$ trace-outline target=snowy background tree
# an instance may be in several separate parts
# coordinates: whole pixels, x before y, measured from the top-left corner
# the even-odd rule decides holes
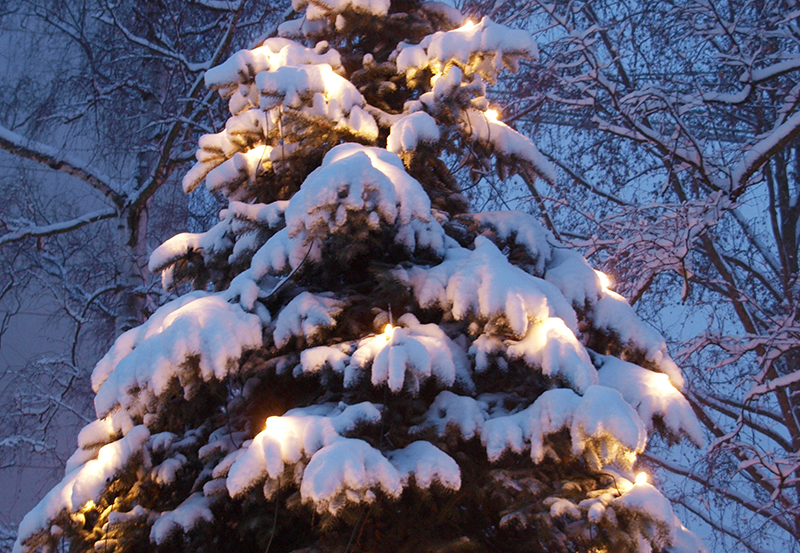
[[[516,70],[521,58],[536,58],[537,48],[529,34],[484,20],[475,23],[444,4],[380,0],[309,2],[295,1],[297,16],[254,49],[241,51],[205,74],[205,83],[227,99],[231,115],[222,131],[201,137],[195,163],[182,182],[187,193],[202,184],[228,200],[218,223],[203,233],[177,235],[152,252],[149,266],[177,296],[140,325],[122,334],[92,373],[97,420],[84,427],[63,478],[21,522],[15,552],[47,549],[65,539],[75,551],[204,550],[345,551],[702,551],[702,545],[676,518],[668,501],[633,468],[651,433],[703,444],[702,430],[682,393],[683,379],[663,341],[579,254],[565,247],[533,217],[517,211],[470,213],[461,185],[491,175],[555,182],[555,171],[530,141],[500,121],[484,95],[504,68]]]
[[[281,21],[288,3],[177,1],[150,2],[93,0],[81,2],[6,0],[0,8],[0,183],[4,201],[0,207],[0,405],[0,487],[7,492],[0,508],[0,525],[17,522],[36,498],[50,488],[73,448],[71,435],[93,418],[89,380],[91,369],[121,331],[142,323],[162,301],[157,279],[147,271],[148,253],[165,239],[188,226],[197,230],[207,223],[209,194],[186,198],[175,185],[192,162],[197,138],[226,120],[215,93],[203,87],[203,73]]]
[[[517,1],[471,3],[471,9],[502,21],[534,30],[543,52],[538,63],[523,63],[521,72],[494,90],[504,101],[506,118],[537,142],[557,167],[560,187],[497,186],[507,204],[525,209],[545,207],[553,234],[577,247],[619,284],[617,290],[635,303],[637,312],[665,332],[687,376],[686,395],[703,425],[710,446],[702,456],[650,448],[647,459],[672,476],[662,490],[701,525],[716,551],[800,551],[800,412],[797,311],[798,243],[798,136],[800,132],[800,34],[795,1],[670,1],[643,2]]]

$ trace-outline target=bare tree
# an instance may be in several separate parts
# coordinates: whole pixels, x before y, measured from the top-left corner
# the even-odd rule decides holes
[[[474,3],[474,13],[487,13],[501,22],[536,28],[544,60],[508,82],[500,101],[506,120],[533,134],[560,169],[562,187],[527,189],[527,199],[546,210],[544,218],[558,235],[581,244],[615,278],[619,291],[637,303],[640,312],[661,313],[666,331],[680,348],[684,368],[689,370],[688,391],[697,414],[706,427],[711,444],[702,460],[668,458],[655,449],[648,455],[651,463],[680,478],[671,498],[708,525],[718,550],[800,551],[800,367],[798,363],[798,248],[800,145],[800,5],[791,0],[711,0],[642,2],[570,1],[523,1]]]
[[[87,369],[116,334],[143,321],[160,300],[146,267],[148,252],[192,217],[192,203],[215,201],[210,197],[195,196],[188,204],[181,197],[176,170],[192,160],[197,136],[224,121],[222,107],[203,83],[204,72],[283,17],[286,1],[261,5],[249,0],[209,0],[148,2],[96,0],[74,2],[11,0],[0,9],[0,24],[4,30],[3,91],[0,95],[0,178],[4,196],[0,212],[0,340],[13,317],[46,296],[53,333],[62,334],[63,349],[44,359],[31,359],[25,370],[6,371],[0,378],[0,394],[4,407],[0,437],[0,456],[6,469],[32,464],[32,455],[44,455],[44,463],[60,470],[54,427],[83,421],[90,407]]]

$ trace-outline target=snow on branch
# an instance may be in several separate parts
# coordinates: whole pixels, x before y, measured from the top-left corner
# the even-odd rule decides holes
[[[6,234],[0,237],[0,246],[11,242],[20,240],[27,237],[34,237],[49,236],[63,233],[71,231],[96,221],[107,219],[117,216],[118,212],[116,208],[107,208],[87,213],[73,219],[48,225],[26,227]]]
[[[730,190],[736,190],[744,186],[751,175],[789,142],[795,138],[800,132],[800,112],[796,112],[784,122],[765,135],[763,139],[751,146],[744,154],[739,162],[730,173]]]
[[[111,178],[95,169],[82,160],[60,151],[50,146],[27,138],[0,125],[0,148],[14,154],[46,165],[55,170],[64,172],[84,181],[107,197],[117,206],[121,207],[124,202],[123,198],[115,189],[115,184]]]
[[[194,3],[198,5],[212,10],[221,11],[238,11],[242,5],[242,0],[235,1],[231,0],[195,0]]]

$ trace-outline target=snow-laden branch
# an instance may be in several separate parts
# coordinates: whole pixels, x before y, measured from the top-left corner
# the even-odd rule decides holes
[[[182,156],[180,152],[175,156],[172,151],[174,145],[188,121],[195,122],[199,120],[200,110],[191,108],[193,102],[187,102],[184,112],[170,127],[160,151],[160,156],[154,170],[149,177],[129,198],[129,203],[135,210],[140,209],[159,188],[168,175],[170,162],[179,161]],[[216,48],[210,58],[206,62],[209,67],[215,66],[220,62],[231,43],[242,13],[242,5],[240,1],[225,32],[217,44]],[[199,74],[188,93],[187,98],[197,98],[202,92],[204,88],[204,74]],[[210,103],[215,93],[207,92],[201,105],[206,105]]]
[[[104,23],[115,26],[129,41],[164,57],[175,60],[183,65],[190,72],[195,73],[209,69],[212,65],[212,61],[208,60],[198,63],[189,61],[183,54],[174,50],[161,46],[150,41],[135,34],[119,21],[112,11],[111,17],[102,17],[98,19]]]
[[[578,173],[578,171],[568,165],[568,164],[557,159],[553,156],[541,150],[539,151],[551,162],[559,167],[573,179],[577,183],[586,188],[595,194],[605,198],[614,203],[623,206],[628,205],[628,203],[614,195],[604,191],[594,185],[587,179]]]
[[[781,270],[779,261],[770,250],[756,230],[751,225],[739,207],[734,207],[730,211],[747,237],[775,274],[780,274]]]
[[[242,5],[242,0],[235,1],[231,0],[195,0],[194,3],[198,5],[212,10],[221,11],[238,11]]]
[[[11,242],[20,240],[27,237],[38,237],[55,235],[71,231],[100,220],[116,217],[119,214],[117,208],[104,208],[80,216],[73,219],[47,225],[25,227],[6,234],[0,237],[0,246]]]
[[[752,71],[749,76],[751,81],[757,83],[800,69],[800,55],[795,54],[788,59],[761,69],[757,69]],[[741,80],[747,80],[748,75],[744,74]]]
[[[753,553],[772,553],[774,550],[761,549],[744,538],[737,529],[733,529],[720,520],[715,521],[699,507],[688,501],[686,497],[681,496],[673,500],[698,517],[711,527],[717,531],[733,538],[739,543]]]
[[[115,189],[115,183],[111,178],[92,167],[85,161],[45,144],[27,138],[0,125],[0,148],[14,154],[43,164],[55,170],[64,172],[82,180],[100,192],[118,206],[122,206],[123,198]]]
[[[753,502],[750,498],[729,487],[722,488],[709,481],[707,477],[697,474],[688,468],[658,457],[653,454],[648,452],[643,452],[640,457],[655,465],[677,475],[683,476],[726,498],[731,500],[755,514],[760,516],[769,517],[782,528],[788,532],[793,532],[793,525],[789,522],[785,520],[781,514],[768,506]]]
[[[800,134],[800,112],[796,112],[783,123],[767,133],[764,138],[750,147],[730,173],[730,190],[736,190],[745,185],[750,176],[789,142]]]

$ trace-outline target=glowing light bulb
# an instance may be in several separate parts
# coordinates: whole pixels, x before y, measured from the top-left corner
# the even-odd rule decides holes
[[[641,485],[649,483],[648,482],[648,475],[644,472],[640,472],[636,475],[635,480],[635,484]]]
[[[489,120],[492,121],[497,121],[499,114],[497,110],[493,109],[489,109],[484,112],[485,117]]]
[[[475,25],[473,21],[471,20],[467,20],[462,27],[462,29],[468,30],[473,28]]]
[[[387,324],[384,328],[384,334],[386,338],[387,341],[391,339],[392,336],[394,331],[394,327],[390,324]]]
[[[603,290],[609,290],[613,284],[612,280],[610,276],[600,271],[594,270],[599,279]]]
[[[290,432],[290,422],[285,418],[278,416],[270,416],[266,422],[266,432],[272,437],[280,442],[284,441],[286,437]]]

